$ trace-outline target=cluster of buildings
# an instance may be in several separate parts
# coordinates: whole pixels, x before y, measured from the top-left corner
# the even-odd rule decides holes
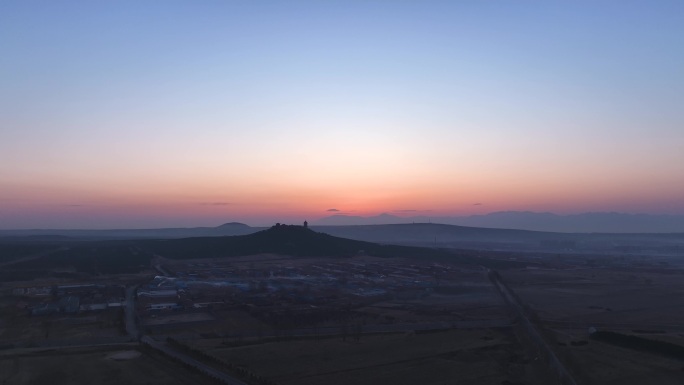
[[[192,262],[165,267],[174,277],[156,277],[146,285],[140,287],[137,293],[137,310],[144,324],[157,323],[162,318],[184,319],[181,314],[209,312],[213,317],[218,313],[232,309],[240,309],[260,319],[273,321],[281,313],[298,314],[299,318],[323,319],[338,313],[340,309],[348,309],[383,301],[415,299],[431,295],[436,287],[457,275],[461,276],[463,272],[451,266],[435,264],[414,264],[390,261],[367,262],[350,259],[340,260],[320,258],[314,262],[288,259],[263,263],[233,263],[228,259],[224,261],[203,263]]]
[[[137,303],[138,309],[144,313],[153,313],[165,310],[181,310],[184,308],[182,304],[184,301],[186,285],[182,281],[167,277],[157,276],[149,283],[139,288],[136,294],[137,298]]]
[[[125,287],[114,285],[81,284],[70,285],[16,288],[12,291],[15,296],[21,296],[30,300],[33,305],[26,304],[26,308],[30,311],[30,315],[41,316],[61,313],[66,314],[74,314],[86,312],[102,311],[114,308],[121,308],[125,300]]]

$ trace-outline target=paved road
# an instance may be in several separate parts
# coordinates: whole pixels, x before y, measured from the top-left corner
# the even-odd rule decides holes
[[[125,313],[126,330],[130,336],[151,347],[169,356],[177,359],[196,368],[204,374],[220,380],[229,385],[247,385],[247,384],[219,370],[213,368],[201,362],[196,360],[185,354],[175,350],[171,347],[164,343],[159,342],[148,336],[144,336],[138,328],[136,323],[135,306],[135,296],[137,285],[126,288],[126,302]]]
[[[512,325],[510,319],[492,319],[490,320],[469,320],[417,323],[374,324],[367,324],[362,326],[361,334],[423,331],[436,330],[459,329],[471,329],[494,328],[510,327]],[[341,334],[341,324],[340,326],[287,330],[283,330],[280,334],[290,336],[323,335],[336,335]],[[347,330],[347,334],[351,335],[355,334],[353,325],[348,325]],[[262,333],[261,336],[274,336],[274,333]],[[259,335],[255,334],[250,337],[256,337]]]
[[[141,342],[168,355],[184,363],[194,367],[204,374],[220,380],[229,385],[247,385],[246,383],[218,370],[173,349],[164,343],[159,342],[148,336],[142,336]]]
[[[172,275],[167,271],[163,268],[162,263],[165,259],[159,255],[155,254],[152,262],[153,266],[161,275],[161,276],[172,277]]]
[[[136,323],[135,304],[135,293],[138,285],[126,288],[125,318],[126,330],[130,336],[136,340],[140,339],[140,333]]]
[[[528,336],[528,340],[538,348],[545,353],[549,367],[554,369],[561,383],[571,385],[577,385],[577,383],[565,366],[558,358],[549,344],[542,336],[536,325],[529,321],[524,304],[519,301],[513,293],[501,280],[498,274],[492,271],[491,278],[497,290],[509,307],[517,314],[520,326]]]
[[[49,343],[43,343],[38,347],[19,347],[8,349],[0,349],[0,356],[11,356],[23,354],[28,354],[46,352],[51,352],[56,350],[69,349],[92,348],[115,348],[113,347],[131,349],[139,346],[138,342],[133,342],[127,341],[125,342],[101,343],[92,343],[74,344],[72,345],[60,343],[56,343],[52,345]]]
[[[41,252],[20,258],[0,263],[0,267],[5,267],[11,265],[38,259],[54,253],[60,251],[64,251],[69,249],[69,247],[62,247],[54,249]]]
[[[672,332],[677,331],[679,332],[684,331],[684,325],[668,324],[643,324],[621,323],[604,322],[570,321],[546,319],[542,319],[542,323],[547,327],[553,328],[570,329],[582,329],[587,330],[591,327],[599,329],[618,329],[641,330]]]

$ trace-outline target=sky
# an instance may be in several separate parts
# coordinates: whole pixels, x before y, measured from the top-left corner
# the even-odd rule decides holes
[[[41,228],[134,228],[218,225],[233,220],[255,225],[312,220],[332,214],[373,215],[383,213],[445,216],[478,214],[507,210],[547,211],[562,214],[603,211],[684,215],[684,1],[210,1],[4,1],[0,2],[0,229]]]

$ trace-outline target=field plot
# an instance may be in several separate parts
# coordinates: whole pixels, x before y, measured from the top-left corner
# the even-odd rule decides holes
[[[392,300],[377,302],[370,305],[358,308],[357,311],[381,319],[392,319],[396,322],[422,322],[426,321],[439,322],[447,322],[463,320],[478,320],[503,319],[507,317],[506,309],[502,305],[501,299],[489,282],[463,283],[455,283],[450,286],[445,285],[438,288],[428,296],[424,296],[420,298],[402,299],[396,298]]]
[[[591,338],[589,330],[610,331],[654,341],[659,341],[684,347],[684,281],[680,272],[675,269],[644,269],[637,267],[607,268],[598,268],[557,270],[522,270],[501,272],[504,279],[526,305],[538,315],[543,326],[554,336],[559,354],[573,363],[572,368],[580,381],[589,384],[635,385],[640,384],[684,384],[684,362],[671,356],[637,346],[630,347]]]
[[[101,343],[106,340],[119,339],[125,338],[126,334],[123,325],[123,309],[118,307],[95,311],[81,311],[67,314],[57,311],[47,315],[31,315],[31,308],[41,307],[48,303],[57,305],[59,301],[50,293],[54,287],[41,285],[35,287],[48,294],[36,296],[25,296],[13,295],[11,290],[0,291],[0,346],[12,345],[19,346],[39,346],[83,344]]]
[[[194,333],[197,338],[216,337],[236,339],[237,343],[246,338],[343,334],[348,332],[363,333],[390,332],[434,329],[508,326],[508,314],[499,294],[495,291],[481,267],[409,258],[381,258],[369,256],[357,256],[345,258],[294,258],[264,254],[250,258],[239,257],[224,259],[166,260],[157,256],[154,263],[174,277],[156,277],[138,291],[137,309],[147,334],[183,334]],[[197,313],[210,314],[212,318],[198,318]]]
[[[57,351],[49,351],[9,355],[0,354],[0,381],[6,385],[32,384],[39,385],[43,384],[48,385],[70,384],[77,385],[104,384],[143,384],[147,385],[162,384],[174,384],[203,383],[207,381],[199,375],[188,371],[176,364],[161,357],[144,353],[141,356],[137,350],[92,348],[94,349],[68,349]]]
[[[615,385],[640,385],[647,384],[670,385],[678,385],[684,383],[684,364],[681,360],[660,355],[617,346],[587,338],[586,334],[571,330],[558,331],[568,336],[568,340],[558,339],[566,345],[559,348],[560,352],[571,354],[573,358],[581,368],[581,379],[588,379],[587,384]],[[665,336],[660,336],[659,340],[663,340]],[[648,335],[648,339],[656,339]]]
[[[159,317],[154,318],[148,321],[146,325],[156,325],[177,324],[181,324],[193,322],[212,321],[216,318],[207,313],[190,313],[188,314],[182,314]]]
[[[637,268],[631,269],[613,270],[594,268],[595,269],[506,271],[501,274],[509,285],[543,320],[573,322],[579,327],[595,325],[624,325],[629,328],[649,329],[654,326],[665,327],[669,325],[684,325],[684,280],[681,273],[673,271],[654,272],[650,271],[642,271]]]
[[[280,384],[301,384],[305,385],[326,384],[376,384],[380,383],[403,384],[501,384],[507,381],[529,384],[536,384],[533,365],[513,341],[511,336],[497,330],[452,330],[443,332],[386,334],[380,335],[362,335],[359,339],[335,337],[320,339],[292,340],[229,348],[224,347],[215,340],[199,340],[193,346],[229,362],[247,367],[252,371]]]

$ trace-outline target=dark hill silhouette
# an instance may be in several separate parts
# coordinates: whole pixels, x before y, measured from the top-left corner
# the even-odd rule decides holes
[[[173,259],[211,258],[254,255],[264,253],[268,253],[301,257],[350,257],[361,254],[379,257],[411,257],[444,260],[466,264],[472,264],[496,267],[521,266],[514,262],[489,260],[438,249],[410,246],[387,245],[336,237],[299,226],[287,225],[278,225],[253,234],[242,236],[192,238],[168,240],[139,241],[144,248],[156,254]]]
[[[243,223],[237,222],[228,222],[216,227],[217,228],[249,228],[249,226]]]
[[[385,244],[393,244],[447,248],[472,249],[495,249],[510,250],[519,249],[523,250],[536,249],[543,243],[574,244],[580,238],[573,234],[527,231],[529,230],[499,229],[480,228],[461,226],[424,223],[416,223],[414,224],[366,225],[356,226],[326,226],[314,227],[315,230],[341,237],[352,239]]]
[[[679,233],[684,232],[684,215],[633,214],[610,212],[595,212],[567,215],[559,215],[547,212],[511,211],[502,211],[479,215],[452,217],[428,216],[423,215],[403,217],[384,213],[379,215],[366,217],[337,214],[314,221],[312,225],[321,226],[369,225],[423,223],[428,222],[472,227],[514,229],[571,233]]]
[[[330,235],[316,232],[302,226],[286,225],[277,225],[268,229],[251,234],[242,236],[212,237],[203,237],[166,240],[146,241],[145,244],[154,252],[169,258],[193,258],[224,257],[267,253],[282,254],[294,256],[331,256],[335,257],[352,256],[373,245],[372,243],[335,237]]]
[[[242,223],[235,222],[231,222],[215,227],[171,228],[145,229],[118,229],[96,230],[68,229],[42,229],[20,230],[0,230],[0,238],[40,236],[61,236],[75,239],[92,240],[113,240],[117,239],[121,240],[134,239],[164,239],[198,237],[241,235],[252,234],[261,228],[254,228]]]
[[[375,242],[401,243],[433,241],[435,237],[442,239],[476,241],[489,241],[493,240],[510,241],[538,240],[547,238],[570,237],[573,234],[556,233],[525,230],[482,228],[452,225],[425,223],[407,224],[368,225],[346,226],[317,226],[313,228],[319,231],[338,236]]]
[[[684,248],[684,234],[680,233],[663,234],[561,233],[524,230],[484,228],[424,223],[407,224],[340,226],[314,226],[314,230],[341,237],[370,242],[433,247],[478,250],[559,251],[565,250],[584,251],[622,251],[627,250],[663,254],[681,253]]]
[[[317,257],[342,258],[355,256],[360,254],[386,258],[403,257],[434,261],[486,266],[492,268],[525,267],[524,263],[506,260],[508,255],[492,255],[484,257],[481,252],[471,252],[464,250],[449,250],[410,246],[386,245],[342,238],[318,232],[299,226],[278,225],[252,234],[240,236],[204,237],[173,239],[148,239],[92,241],[76,240],[48,242],[0,242],[0,259],[13,263],[12,270],[0,270],[0,281],[24,280],[39,277],[57,276],[53,269],[60,267],[75,268],[75,272],[68,273],[69,277],[76,277],[79,273],[96,274],[107,274],[130,273],[149,268],[151,259],[155,255],[176,259],[210,258],[244,256],[266,253],[302,257]],[[52,252],[33,260],[12,262],[18,258],[47,250]]]

